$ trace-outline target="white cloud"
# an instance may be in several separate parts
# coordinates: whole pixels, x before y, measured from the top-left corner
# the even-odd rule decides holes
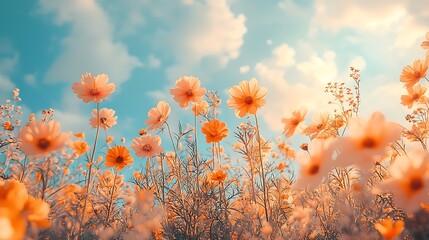
[[[357,31],[363,36],[360,38],[365,38],[369,34],[376,36],[386,36],[386,40],[391,39],[392,44],[387,44],[397,48],[409,48],[415,44],[424,34],[427,29],[427,23],[429,20],[429,9],[425,0],[418,0],[410,2],[399,0],[380,0],[376,1],[370,0],[352,0],[348,1],[336,0],[316,0],[314,4],[315,13],[311,21],[310,34],[313,35],[320,30],[330,31],[335,33],[343,29],[352,29]]]
[[[135,57],[129,54],[125,45],[114,40],[113,35],[113,29],[108,16],[95,0],[79,0],[75,1],[57,0],[40,0],[40,9],[42,13],[54,13],[55,17],[55,23],[59,25],[71,24],[71,33],[61,41],[63,49],[59,56],[50,68],[46,74],[46,82],[56,82],[63,81],[70,82],[77,81],[82,73],[86,72],[101,73],[107,73],[115,84],[119,84],[127,80],[130,76],[133,69],[143,64]]]
[[[251,68],[247,65],[243,65],[245,66],[241,66],[239,69],[239,72],[243,74],[248,72],[250,69]]]
[[[297,65],[297,69],[307,76],[315,79],[322,83],[327,83],[334,80],[338,73],[337,68],[335,61],[336,54],[332,51],[328,51],[324,53],[323,58],[319,57],[315,52],[308,61],[302,62]]]
[[[269,46],[273,44],[273,41],[271,39],[267,39],[269,40],[266,40],[266,44]]]
[[[350,63],[349,65],[352,67],[356,68],[360,70],[363,70],[365,68],[366,64],[366,63],[363,57],[362,56],[358,56],[354,58],[353,58]]]
[[[19,53],[12,48],[7,47],[9,48],[4,48],[0,49],[0,95],[3,96],[10,95],[10,91],[12,91],[16,86],[10,78],[10,74],[15,68],[19,60]]]
[[[160,67],[161,64],[161,60],[157,58],[157,57],[152,54],[151,53],[148,57],[147,61],[148,63],[146,64],[150,67],[148,68],[156,68]]]
[[[35,85],[36,82],[36,78],[34,74],[27,74],[24,76],[24,80],[27,84],[31,85]]]

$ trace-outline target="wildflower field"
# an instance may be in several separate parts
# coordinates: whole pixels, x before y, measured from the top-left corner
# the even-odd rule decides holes
[[[298,109],[288,116],[279,119],[284,125],[283,136],[279,136],[276,142],[265,140],[261,133],[258,118],[260,109],[266,107],[266,96],[271,93],[255,79],[239,81],[229,89],[229,99],[221,100],[215,92],[204,88],[204,82],[193,76],[180,76],[170,90],[171,97],[177,106],[171,106],[165,101],[161,101],[148,112],[144,128],[140,129],[129,146],[109,135],[109,129],[118,124],[115,112],[105,102],[115,91],[115,83],[105,74],[84,73],[70,88],[83,103],[93,105],[94,111],[86,113],[93,132],[63,132],[52,109],[44,110],[40,118],[33,114],[21,112],[20,89],[13,90],[11,98],[1,105],[2,126],[0,144],[2,154],[0,192],[0,239],[429,239],[429,154],[427,150],[429,102],[426,94],[427,74],[429,59],[426,53],[426,59],[415,60],[403,68],[398,80],[403,83],[404,95],[398,96],[403,106],[414,110],[405,117],[410,125],[404,126],[386,119],[382,113],[376,111],[369,116],[361,116],[358,111],[361,104],[360,85],[365,84],[358,69],[350,68],[351,86],[341,82],[328,82],[325,90],[332,98],[333,111],[313,117],[312,121],[307,120],[309,113],[304,109]],[[171,128],[178,124],[170,121],[171,107],[180,107],[188,116],[186,127]],[[242,122],[237,126],[224,122],[221,107],[229,107]],[[306,136],[297,150],[286,141],[297,135]],[[135,162],[144,162],[145,167],[125,173]],[[228,136],[233,136],[236,142],[229,146],[222,141]],[[429,49],[429,32],[421,46],[425,49]],[[17,120],[23,114],[27,121]],[[86,140],[89,135],[94,135],[91,142]],[[298,168],[289,165],[296,160]]]

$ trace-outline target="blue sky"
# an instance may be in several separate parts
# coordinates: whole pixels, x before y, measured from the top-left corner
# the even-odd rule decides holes
[[[72,83],[78,81],[82,73],[89,72],[96,74],[106,73],[117,86],[117,91],[101,106],[115,109],[118,116],[118,125],[112,128],[111,133],[117,139],[124,136],[129,142],[144,125],[148,110],[160,100],[167,100],[173,107],[171,122],[179,120],[191,123],[192,118],[189,112],[179,109],[168,92],[180,75],[193,75],[198,77],[207,89],[218,91],[223,100],[221,116],[232,128],[242,120],[235,119],[233,110],[226,108],[227,89],[243,80],[257,78],[261,85],[268,88],[267,105],[260,111],[264,134],[272,139],[281,134],[281,119],[300,107],[308,107],[310,115],[327,109],[327,95],[323,92],[325,84],[330,81],[347,81],[350,64],[362,69],[362,117],[368,117],[373,110],[379,110],[393,120],[403,122],[403,116],[408,110],[400,104],[400,94],[406,94],[399,81],[399,75],[403,67],[425,56],[420,44],[429,28],[429,11],[426,0],[407,1],[403,0],[300,0],[156,0],[124,0],[120,1],[94,0],[34,0],[0,1],[0,99],[4,100],[15,86],[20,88],[25,115],[51,107],[56,111],[55,118],[61,122],[64,129],[78,131],[89,129],[88,121],[93,105],[84,103],[77,99],[71,90]]]

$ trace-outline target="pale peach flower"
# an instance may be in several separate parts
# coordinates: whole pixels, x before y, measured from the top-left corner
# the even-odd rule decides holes
[[[393,193],[394,204],[398,207],[403,209],[407,213],[412,213],[420,208],[420,204],[429,202],[428,192],[429,188],[429,153],[423,150],[418,149],[408,153],[408,156],[406,155],[399,156],[389,168],[390,177],[382,182],[374,186],[374,193],[387,192]]]
[[[98,103],[104,100],[109,97],[109,95],[115,91],[115,85],[112,83],[108,83],[108,76],[105,74],[98,75],[94,77],[91,73],[84,73],[81,77],[81,82],[77,82],[72,85],[72,90],[77,94],[78,98],[82,99],[85,102],[94,102]]]
[[[65,143],[69,138],[69,135],[60,131],[60,124],[57,122],[52,120],[47,122],[36,121],[31,123],[27,126],[21,128],[18,138],[21,140],[20,149],[30,158],[42,158],[47,157],[51,154],[59,151],[64,147]]]
[[[85,141],[81,141],[77,140],[79,141],[74,141],[73,144],[74,153],[80,155],[81,155],[87,152],[90,148],[90,147]]]
[[[135,155],[143,158],[145,157],[150,158],[159,155],[162,151],[163,153],[163,149],[161,145],[161,138],[158,136],[152,136],[151,134],[147,134],[139,137],[134,138],[131,148],[135,151]]]
[[[107,144],[112,143],[114,139],[114,137],[112,136],[107,136],[105,141],[106,141]]]
[[[379,221],[374,224],[374,227],[380,234],[385,240],[392,240],[398,237],[403,231],[405,227],[405,223],[403,220],[399,220],[395,221],[391,218],[387,218]]]
[[[192,110],[196,116],[202,115],[206,115],[209,109],[209,103],[203,100],[202,102],[195,104],[192,106]]]
[[[379,161],[385,153],[389,145],[400,138],[402,130],[402,127],[397,123],[386,121],[384,115],[378,112],[374,112],[368,121],[362,120],[364,119],[354,118],[349,120],[349,126],[350,136],[338,139],[336,145],[339,151],[339,155],[336,162],[340,166],[345,166],[354,165],[363,170],[369,170],[375,163],[375,161]]]
[[[181,76],[176,82],[176,86],[171,89],[170,90],[171,95],[172,94],[175,101],[183,108],[187,108],[189,102],[196,103],[200,103],[203,99],[204,94],[206,93],[206,89],[204,88],[200,88],[200,80],[198,80],[198,78],[191,76]]]
[[[402,95],[401,98],[401,104],[408,107],[408,108],[412,108],[412,107],[415,102],[419,102],[419,101],[426,91],[426,87],[423,86],[419,84],[417,84],[412,87],[407,89],[408,93],[407,95]]]
[[[266,103],[265,97],[267,93],[267,89],[258,85],[258,81],[256,79],[252,79],[249,81],[242,81],[237,85],[233,86],[229,91],[231,98],[227,100],[228,107],[235,109],[235,115],[240,118],[244,117],[247,114],[256,114],[257,110],[261,107],[265,105]]]
[[[312,139],[318,136],[318,134],[322,132],[326,127],[330,118],[330,117],[329,113],[322,113],[313,117],[313,121],[308,127],[303,130],[303,132],[305,135],[309,135]]]
[[[425,38],[426,36],[426,41],[424,41],[421,43],[421,47],[426,50],[427,50],[426,54],[426,58],[429,58],[429,32],[427,32]]]
[[[164,101],[160,101],[155,108],[151,108],[148,113],[148,118],[149,118],[145,123],[149,125],[148,130],[155,130],[161,126],[166,122],[171,110],[169,105],[168,103]]]
[[[429,60],[427,59],[425,60],[415,60],[412,65],[409,65],[403,68],[402,72],[400,76],[400,81],[404,83],[404,86],[408,89],[412,87],[423,78],[425,78],[427,70],[428,70]]]
[[[297,154],[296,159],[300,166],[300,172],[299,177],[293,185],[294,188],[297,189],[308,187],[309,189],[313,189],[319,185],[324,177],[331,171],[334,164],[333,156],[334,150],[332,146],[333,139],[315,139],[309,144],[308,151],[309,152]]]
[[[294,111],[292,112],[292,116],[289,118],[282,118],[281,120],[284,125],[284,132],[283,132],[287,138],[292,137],[298,127],[305,119],[306,113],[308,112],[304,109],[302,109],[300,110]]]
[[[113,109],[102,108],[99,112],[98,121],[97,118],[97,109],[94,109],[92,112],[93,117],[91,118],[90,119],[90,123],[93,128],[97,128],[97,124],[104,129],[107,130],[113,126],[117,124],[117,116],[114,116],[115,112]]]

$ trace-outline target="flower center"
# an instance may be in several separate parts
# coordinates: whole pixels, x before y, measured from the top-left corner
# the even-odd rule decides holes
[[[420,71],[416,71],[414,72],[414,76],[417,80],[417,78],[420,79],[421,78],[421,74]]]
[[[163,115],[162,114],[158,116],[157,119],[158,123],[159,121],[160,123],[163,118]]]
[[[118,163],[122,163],[124,160],[122,156],[117,156],[116,161]]]
[[[373,138],[369,137],[367,137],[363,139],[361,143],[364,148],[374,148],[376,146],[376,142]]]
[[[90,95],[95,96],[99,94],[99,93],[98,89],[92,89],[89,91]]]
[[[417,100],[419,98],[419,94],[416,93],[412,96],[414,100]]]
[[[146,144],[141,148],[145,151],[150,151],[152,149],[151,145],[147,144]]]
[[[308,170],[308,172],[310,175],[314,175],[318,173],[320,168],[320,166],[318,165],[312,165]]]
[[[409,186],[412,191],[417,191],[421,189],[422,187],[423,189],[423,182],[421,178],[419,177],[415,177],[410,181]]]
[[[249,105],[253,103],[253,98],[251,96],[247,96],[244,101],[245,103]]]
[[[50,143],[50,141],[45,138],[42,138],[38,140],[37,146],[42,149],[45,149],[49,147]]]
[[[188,97],[192,97],[193,96],[193,92],[192,89],[188,89],[185,93],[186,96]]]
[[[103,117],[101,119],[100,117],[100,121],[103,125],[107,120],[107,119]]]
[[[323,128],[323,124],[321,123],[319,124],[315,127],[319,130],[321,130]]]

